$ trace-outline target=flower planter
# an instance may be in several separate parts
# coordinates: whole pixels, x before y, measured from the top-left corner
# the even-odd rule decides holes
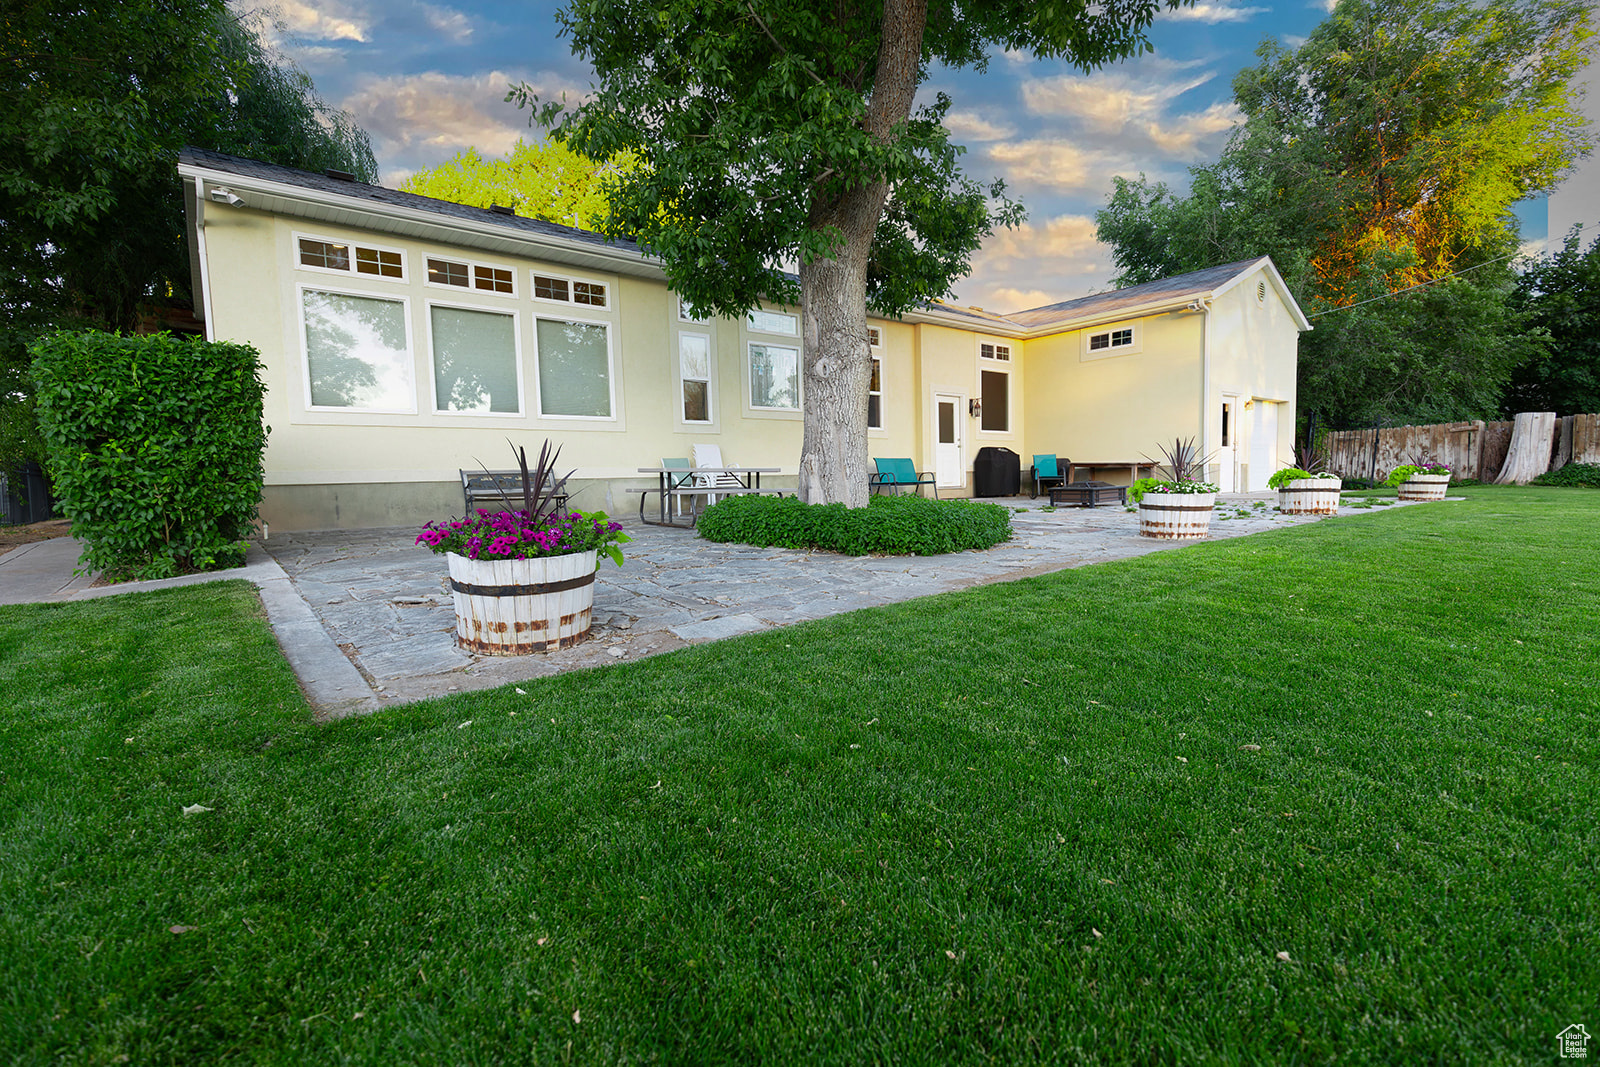
[[[597,553],[591,550],[560,555],[525,559],[474,560],[453,552],[446,553],[456,615],[457,644],[466,651],[495,655],[515,655],[566,648],[578,643],[591,630]]]
[[[1443,501],[1451,476],[1447,474],[1433,475],[1415,474],[1398,486],[1399,501]]]
[[[1216,498],[1216,493],[1163,493],[1147,492],[1139,502],[1140,535],[1160,539],[1194,539],[1206,537],[1209,529],[1209,522]]]
[[[1279,511],[1288,514],[1315,514],[1328,515],[1337,513],[1342,480],[1335,478],[1308,478],[1291,480],[1279,487]]]

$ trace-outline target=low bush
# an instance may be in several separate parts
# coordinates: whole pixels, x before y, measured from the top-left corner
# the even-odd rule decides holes
[[[802,549],[819,549],[843,554],[932,555],[990,547],[1011,538],[1010,515],[999,505],[962,500],[937,501],[909,495],[873,496],[867,508],[848,508],[842,504],[807,505],[795,497],[730,496],[705,510],[696,527],[707,540]]]
[[[114,578],[148,578],[241,565],[261,497],[266,429],[262,424],[263,394],[258,353],[250,345],[191,341],[166,334],[138,337],[88,331],[50,335],[32,346],[39,429],[47,448],[57,508],[72,521],[72,534],[85,545],[82,566]]]
[[[1533,479],[1531,484],[1545,486],[1568,487],[1600,488],[1600,465],[1584,463],[1569,463],[1561,468],[1548,472]]]

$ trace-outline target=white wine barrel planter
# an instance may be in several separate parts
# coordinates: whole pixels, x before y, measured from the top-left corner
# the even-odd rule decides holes
[[[1450,474],[1436,475],[1414,474],[1398,486],[1398,496],[1401,501],[1443,501],[1450,479]]]
[[[1342,480],[1335,478],[1294,479],[1279,487],[1279,511],[1288,514],[1315,514],[1328,515],[1337,513]]]
[[[1140,535],[1160,539],[1195,539],[1205,537],[1209,530],[1209,522],[1216,500],[1216,493],[1147,493],[1139,500]]]
[[[469,652],[496,655],[513,655],[556,650],[577,644],[591,629],[597,555],[592,551],[529,559],[473,560],[455,553],[447,553],[456,618],[457,644]]]

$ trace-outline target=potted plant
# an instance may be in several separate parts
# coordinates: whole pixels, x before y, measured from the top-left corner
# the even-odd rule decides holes
[[[631,539],[602,512],[587,513],[555,508],[555,497],[565,480],[554,476],[555,458],[547,439],[531,473],[524,449],[513,449],[521,472],[522,509],[495,513],[483,508],[461,519],[428,522],[415,542],[446,556],[456,614],[457,644],[469,651],[503,656],[555,650],[576,644],[591,630],[595,574],[604,555],[620,566],[623,558],[617,544]]]
[[[1401,465],[1392,470],[1385,484],[1397,488],[1400,501],[1442,501],[1453,472],[1448,465],[1430,463]]]
[[[1199,456],[1192,438],[1187,441],[1176,439],[1172,445],[1162,447],[1164,463],[1171,475],[1167,480],[1141,479],[1130,487],[1129,496],[1138,506],[1141,536],[1164,539],[1190,539],[1206,537],[1218,490],[1217,485],[1202,480],[1209,457]]]
[[[1279,491],[1279,511],[1288,514],[1336,514],[1343,481],[1336,475],[1322,471],[1315,472],[1296,466],[1280,469],[1269,478],[1268,487]]]

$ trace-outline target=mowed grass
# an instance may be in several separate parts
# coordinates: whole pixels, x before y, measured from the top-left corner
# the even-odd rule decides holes
[[[10,1063],[1178,1063],[1547,1062],[1569,1023],[1600,1024],[1595,948],[1600,942],[1600,729],[1600,492],[1473,488],[1466,502],[1393,509],[853,614],[607,668],[314,726],[247,585],[234,583],[0,614],[0,1060]]]

